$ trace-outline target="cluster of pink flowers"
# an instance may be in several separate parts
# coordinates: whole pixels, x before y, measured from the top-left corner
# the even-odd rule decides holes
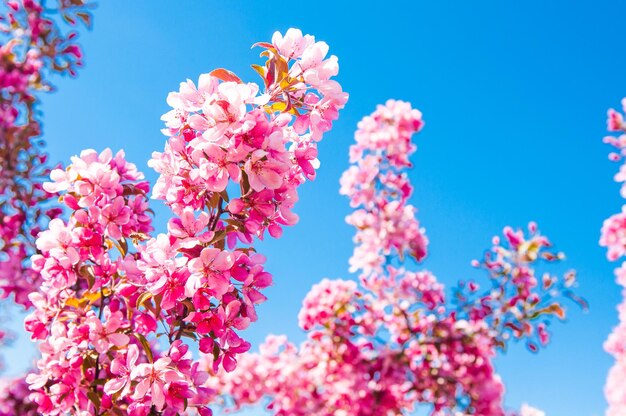
[[[406,203],[412,189],[402,169],[411,166],[407,156],[415,149],[409,139],[422,125],[421,114],[407,103],[390,101],[360,122],[351,156],[355,165],[342,177],[342,192],[350,197],[354,207],[362,206],[358,215],[372,217],[368,222],[357,222],[353,214],[347,221],[357,226],[356,244],[367,245],[368,258],[356,251],[351,263],[353,268],[362,270],[360,282],[326,279],[314,286],[304,300],[299,316],[300,327],[308,333],[307,339],[298,347],[283,337],[269,336],[257,354],[243,355],[235,372],[218,372],[209,381],[209,386],[222,394],[227,405],[236,408],[270,398],[268,409],[278,415],[387,415],[408,414],[421,405],[429,406],[432,415],[459,415],[504,416],[503,400],[504,386],[494,369],[492,359],[507,340],[514,338],[548,343],[546,324],[551,316],[564,317],[564,308],[558,303],[561,297],[577,298],[569,291],[575,280],[573,271],[560,278],[545,272],[540,279],[533,267],[541,261],[559,261],[563,255],[550,251],[550,242],[538,233],[535,225],[531,223],[529,236],[506,226],[503,243],[496,236],[493,249],[487,252],[483,261],[474,264],[489,271],[491,288],[481,295],[477,282],[464,283],[455,295],[458,301],[447,304],[443,286],[429,271],[409,271],[402,266],[406,257],[423,258],[426,251],[426,239],[413,214],[393,216],[384,207],[395,202],[397,207],[412,207]],[[522,410],[523,416],[536,414],[537,410],[527,407]]]
[[[163,116],[168,141],[164,153],[154,153],[149,164],[161,174],[151,196],[163,200],[174,211],[166,233],[153,236],[147,198],[149,187],[142,174],[118,152],[85,150],[66,168],[51,171],[52,182],[44,184],[45,191],[55,194],[72,213],[68,221],[55,217],[35,242],[40,254],[32,256],[33,269],[42,276],[42,288],[28,296],[35,309],[26,319],[26,328],[38,342],[41,355],[36,371],[26,377],[39,411],[43,415],[80,414],[176,415],[191,409],[205,416],[214,393],[205,383],[209,374],[191,357],[190,344],[211,358],[211,372],[235,370],[238,355],[251,347],[238,333],[257,320],[255,306],[267,299],[262,293],[273,278],[264,268],[265,257],[257,253],[252,243],[263,237],[266,229],[273,238],[281,235],[282,226],[296,224],[297,216],[291,211],[298,198],[297,187],[314,176],[318,165],[316,145],[348,99],[332,77],[338,73],[337,57],[326,57],[329,46],[292,28],[283,36],[275,33],[272,44],[263,43],[266,66],[255,66],[266,84],[263,92],[254,84],[244,84],[237,76],[223,68],[201,76],[197,86],[190,81],[182,83],[178,92],[170,93],[167,102],[174,108]]]
[[[42,133],[36,110],[38,102],[37,93],[52,88],[46,77],[52,74],[74,74],[81,63],[82,52],[76,43],[76,33],[65,34],[50,16],[56,13],[63,15],[66,21],[75,24],[79,21],[89,24],[90,18],[85,0],[60,1],[56,8],[49,4],[45,11],[40,1],[30,0],[6,1],[6,9],[0,17],[0,140],[0,296],[5,298],[12,295],[18,304],[29,307],[28,293],[37,288],[40,281],[39,276],[30,269],[28,258],[35,253],[34,239],[42,227],[60,214],[60,210],[47,204],[50,195],[42,189],[42,180],[50,173],[45,166],[46,157],[42,152],[43,141],[37,137]]]
[[[322,282],[314,287],[305,300],[300,316],[308,318],[303,325],[313,325],[306,341],[297,347],[282,338],[268,337],[259,354],[244,355],[235,373],[218,375],[211,386],[229,395],[236,407],[257,402],[266,397],[272,398],[268,408],[276,415],[389,415],[411,413],[420,402],[432,405],[432,414],[441,415],[448,411],[461,411],[465,414],[501,415],[500,400],[504,389],[490,362],[492,354],[487,327],[480,324],[439,316],[440,302],[433,311],[422,303],[422,295],[417,287],[435,281],[429,273],[408,273],[398,275],[399,279],[380,280],[374,291],[357,292],[355,283],[339,280]],[[320,295],[344,300],[325,309],[316,303],[328,303]],[[345,292],[348,286],[353,292]]]
[[[547,327],[551,316],[563,320],[567,314],[560,300],[567,299],[586,309],[587,305],[586,301],[575,294],[576,274],[571,270],[566,272],[562,277],[545,272],[539,276],[532,265],[539,261],[551,263],[564,259],[564,253],[551,251],[552,243],[544,236],[539,234],[535,222],[528,224],[528,236],[521,230],[515,230],[508,226],[503,229],[504,241],[498,236],[493,238],[493,247],[486,252],[482,263],[476,260],[472,262],[475,267],[485,269],[489,274],[490,287],[484,293],[480,293],[480,285],[474,281],[460,282],[454,296],[458,316],[473,320],[482,320],[492,329],[494,341],[497,346],[504,346],[509,338],[525,340],[529,349],[534,352],[549,343],[549,334]]]
[[[32,257],[33,269],[41,275],[43,281],[41,289],[28,295],[35,308],[26,319],[25,325],[33,340],[38,340],[41,357],[37,364],[38,372],[29,375],[26,379],[34,393],[31,397],[38,405],[39,412],[46,414],[62,414],[107,406],[98,395],[97,383],[116,374],[114,362],[129,354],[132,333],[134,342],[140,346],[146,335],[156,330],[157,322],[153,316],[138,310],[136,303],[142,291],[137,256],[128,250],[128,239],[138,244],[152,229],[146,194],[150,188],[134,165],[126,162],[122,151],[115,155],[109,150],[99,153],[89,150],[74,158],[67,170],[55,169],[51,174],[52,182],[43,185],[48,192],[61,194],[62,202],[73,212],[68,222],[58,218],[51,220],[48,229],[40,233],[36,241],[37,248],[40,253]],[[141,357],[151,354],[147,349]]]
[[[415,216],[417,209],[407,202],[413,192],[413,188],[403,170],[412,166],[409,157],[417,149],[411,140],[412,134],[419,131],[424,125],[421,112],[411,108],[409,103],[390,100],[384,105],[379,105],[375,112],[360,121],[355,136],[356,143],[350,147],[350,161],[353,165],[342,175],[340,193],[349,197],[351,206],[357,209],[347,217],[346,221],[358,229],[354,238],[355,246],[354,254],[350,260],[351,272],[360,270],[366,273],[381,270],[386,258],[390,256],[407,254],[419,261],[426,256],[428,241]]]
[[[26,382],[23,377],[22,378],[8,379],[0,379],[0,416],[13,416],[17,415],[24,416],[37,416],[37,405],[29,399],[30,391]]]
[[[624,380],[626,376],[626,261],[615,270],[617,282],[623,289],[624,299],[618,307],[619,324],[613,330],[606,341],[604,347],[607,352],[614,356],[615,362],[608,375],[605,390],[605,395],[609,405],[606,415],[611,416],[622,415],[626,413],[626,384]],[[607,248],[607,258],[613,262],[626,255],[626,203],[622,208],[622,212],[614,215],[605,220],[601,230],[600,245]],[[608,112],[608,131],[613,132],[620,132],[619,136],[606,136],[604,142],[616,147],[616,152],[609,153],[609,159],[615,161],[621,161],[626,154],[626,125],[622,114],[610,108]],[[626,198],[626,164],[622,164],[619,171],[615,176],[615,181],[622,184],[621,195]],[[626,107],[626,98],[622,100],[622,104]]]
[[[269,337],[258,354],[243,355],[236,372],[229,374],[219,373],[210,386],[226,395],[236,408],[271,398],[268,409],[278,415],[316,415],[343,414],[347,415],[408,414],[421,404],[430,405],[432,415],[467,414],[488,416],[509,414],[503,408],[504,386],[493,368],[492,360],[509,333],[517,337],[545,337],[545,323],[534,324],[539,318],[554,313],[552,306],[535,307],[531,313],[529,303],[502,298],[500,308],[487,317],[477,311],[479,303],[463,305],[469,310],[449,307],[445,302],[443,287],[430,272],[414,272],[388,267],[385,274],[373,274],[361,280],[361,289],[354,281],[325,280],[314,286],[303,302],[299,318],[301,328],[309,333],[307,340],[298,347],[279,337]],[[519,332],[507,315],[512,314],[513,304],[521,311],[514,322],[522,322],[526,332]],[[525,268],[521,262],[500,278],[511,281]],[[490,299],[493,308],[496,299]]]
[[[268,59],[265,66],[254,66],[265,82],[265,91],[259,95],[259,86],[252,83],[246,84],[227,70],[217,70],[200,77],[197,88],[190,80],[181,84],[180,91],[169,95],[168,103],[174,108],[163,117],[167,127],[163,132],[171,137],[163,153],[155,153],[150,163],[161,175],[154,189],[154,196],[165,201],[178,216],[186,209],[198,210],[210,205],[211,211],[228,214],[228,222],[216,215],[210,227],[226,238],[229,247],[233,247],[237,241],[250,245],[254,237],[263,238],[266,229],[273,237],[280,237],[284,225],[293,225],[299,218],[291,211],[298,198],[296,188],[306,180],[315,178],[315,171],[319,165],[316,144],[330,127],[347,100],[347,95],[332,77],[339,72],[336,56],[327,57],[328,45],[294,29],[289,29],[284,37],[278,33],[274,35],[272,43],[259,43]]]

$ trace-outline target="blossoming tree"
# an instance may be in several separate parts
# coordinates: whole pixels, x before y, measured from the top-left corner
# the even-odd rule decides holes
[[[35,253],[34,239],[49,220],[57,217],[62,211],[49,205],[50,195],[42,187],[42,181],[50,173],[45,165],[46,157],[42,150],[41,125],[38,113],[38,92],[51,90],[52,86],[48,79],[52,74],[74,75],[81,64],[82,53],[76,42],[77,35],[74,31],[65,33],[50,15],[61,14],[65,21],[73,26],[83,23],[89,26],[91,19],[87,4],[84,0],[61,1],[45,10],[39,1],[30,0],[7,1],[0,15],[0,112],[0,224],[0,295],[4,298],[12,296],[16,303],[27,307],[31,305],[27,295],[38,287],[41,281],[40,276],[30,268],[29,257]]]
[[[361,272],[359,281],[325,279],[315,285],[305,298],[299,316],[299,324],[309,337],[298,347],[282,336],[269,336],[257,354],[244,355],[235,371],[229,374],[219,371],[209,383],[235,408],[269,399],[268,409],[275,415],[392,415],[411,413],[419,404],[429,405],[432,415],[506,415],[502,403],[504,387],[493,366],[492,357],[512,339],[524,340],[533,352],[549,342],[546,324],[554,317],[564,319],[565,313],[561,300],[568,298],[584,304],[571,290],[576,281],[574,271],[561,276],[535,270],[545,262],[559,262],[564,256],[552,250],[550,240],[538,233],[535,223],[529,225],[528,234],[505,226],[504,238],[494,237],[492,247],[481,262],[475,261],[474,266],[485,270],[489,276],[488,290],[482,290],[477,282],[461,282],[447,302],[443,287],[431,272],[410,270],[409,260],[421,261],[427,253],[428,240],[415,216],[417,209],[408,202],[413,190],[405,170],[411,167],[409,157],[415,150],[410,137],[423,127],[422,114],[404,102],[390,100],[360,122],[349,154],[352,165],[341,178],[341,193],[349,197],[354,211],[346,220],[356,228],[354,255],[350,258],[351,271]],[[543,413],[526,405],[521,411],[524,416]],[[207,356],[209,368],[214,361],[213,356]]]
[[[37,289],[41,282],[41,276],[30,267],[30,256],[36,252],[35,238],[48,221],[60,215],[62,210],[50,204],[51,195],[42,188],[42,181],[50,174],[46,164],[47,157],[43,152],[38,94],[53,89],[49,79],[51,75],[76,75],[77,68],[81,66],[82,52],[76,42],[77,35],[76,31],[64,32],[51,15],[60,15],[71,28],[81,23],[90,27],[91,21],[88,4],[83,0],[59,1],[44,8],[40,2],[31,0],[6,1],[0,13],[0,145],[0,295],[3,299],[11,298],[14,302],[27,308],[33,307],[27,295]],[[28,399],[28,390],[24,380],[3,380],[0,415],[28,414],[34,411],[34,405]],[[0,335],[4,341],[7,333],[2,331]]]
[[[208,375],[190,355],[190,344],[213,357],[213,369],[234,370],[239,355],[250,347],[238,333],[258,318],[254,306],[266,300],[261,291],[271,283],[271,275],[263,268],[264,257],[255,251],[254,242],[268,234],[279,238],[283,226],[293,225],[299,220],[292,210],[298,198],[297,187],[316,176],[318,143],[348,99],[338,83],[330,79],[338,73],[337,57],[327,57],[328,45],[291,28],[284,36],[277,32],[270,43],[259,43],[266,64],[253,66],[262,78],[264,86],[242,82],[235,74],[222,68],[201,76],[197,86],[191,81],[181,83],[179,91],[167,96],[172,110],[163,116],[168,143],[162,153],[155,152],[149,164],[160,174],[151,196],[164,201],[173,210],[167,232],[154,236],[147,200],[149,185],[133,164],[126,161],[123,152],[85,150],[65,169],[51,170],[51,182],[43,184],[43,191],[55,195],[70,212],[69,220],[54,217],[36,239],[37,254],[32,256],[33,269],[41,279],[41,286],[27,295],[33,310],[26,320],[26,328],[42,353],[35,371],[26,378],[34,405],[18,398],[24,389],[12,388],[4,393],[7,413],[31,411],[46,415],[71,414],[178,414],[190,410],[209,415],[210,390],[204,385]]]
[[[293,29],[258,44],[265,64],[253,65],[263,84],[246,83],[229,70],[219,69],[200,76],[197,84],[188,80],[166,98],[172,110],[163,116],[167,141],[164,151],[154,153],[149,165],[161,175],[152,190],[137,167],[125,159],[123,152],[85,150],[64,169],[48,169],[42,149],[36,93],[52,89],[47,77],[54,73],[74,75],[83,58],[74,32],[65,33],[49,14],[57,11],[69,25],[90,24],[89,4],[83,0],[58,0],[52,10],[35,0],[10,0],[0,16],[0,30],[4,40],[0,50],[0,293],[31,310],[25,325],[41,354],[33,371],[27,377],[0,385],[0,415],[141,415],[212,414],[209,406],[227,394],[237,407],[271,397],[270,410],[282,415],[401,414],[427,403],[434,414],[504,415],[502,385],[491,360],[512,339],[524,339],[532,351],[549,342],[546,325],[552,317],[564,318],[563,297],[583,302],[572,293],[574,273],[559,277],[534,270],[542,263],[562,260],[532,222],[527,233],[507,227],[477,266],[488,272],[488,291],[475,282],[462,282],[448,301],[443,287],[429,271],[412,271],[408,260],[422,261],[429,243],[409,201],[413,190],[406,173],[414,147],[410,137],[424,126],[420,113],[407,103],[390,101],[361,122],[350,155],[353,166],[342,176],[342,190],[356,210],[347,221],[357,229],[351,271],[360,273],[359,283],[350,280],[322,281],[306,296],[299,320],[309,339],[298,347],[283,337],[270,336],[258,354],[241,355],[251,348],[242,332],[257,319],[256,306],[266,300],[263,291],[273,280],[254,244],[267,235],[278,239],[283,227],[296,224],[297,188],[317,174],[317,145],[348,99],[334,78],[338,73],[338,58],[328,55],[328,45]],[[149,193],[172,209],[166,232],[155,235],[148,200]],[[522,416],[539,416],[544,413],[525,405]],[[191,352],[197,348],[204,355],[197,361]]]

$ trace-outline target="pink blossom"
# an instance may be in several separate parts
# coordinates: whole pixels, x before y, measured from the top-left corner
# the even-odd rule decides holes
[[[106,313],[104,325],[95,315],[91,315],[86,322],[90,330],[90,340],[98,352],[102,353],[110,349],[111,345],[114,345],[119,347],[126,346],[129,341],[129,337],[125,334],[118,332],[122,324],[122,317],[120,312],[115,313]]]
[[[409,137],[422,126],[421,114],[405,103],[390,101],[360,123],[350,157],[355,164],[342,177],[341,192],[349,196],[356,211],[346,219],[357,228],[355,252],[350,262],[352,271],[362,271],[358,281],[323,279],[304,297],[298,323],[308,336],[298,347],[282,336],[269,336],[256,353],[239,356],[236,368],[229,355],[215,356],[215,349],[224,350],[224,339],[203,338],[200,350],[205,353],[205,367],[213,373],[207,384],[232,400],[234,409],[269,399],[268,410],[277,415],[377,415],[411,413],[420,404],[430,404],[431,415],[458,414],[506,416],[503,400],[505,388],[493,365],[494,355],[512,339],[525,339],[531,349],[548,342],[546,321],[551,315],[562,319],[566,312],[559,303],[575,283],[575,273],[569,272],[562,277],[534,271],[540,260],[559,261],[563,254],[552,252],[549,240],[540,234],[535,223],[529,223],[528,232],[507,227],[503,230],[504,238],[496,237],[482,262],[472,263],[488,272],[490,289],[481,292],[478,282],[461,282],[449,301],[442,285],[431,272],[407,270],[409,256],[419,261],[425,256],[428,242],[415,216],[416,208],[407,202],[413,190],[403,169],[412,166],[408,157],[415,149]],[[244,283],[245,295],[247,282],[264,286],[263,272],[252,279],[254,267],[247,255],[241,253],[230,270],[231,278]],[[264,197],[232,199],[227,208],[236,215],[250,207],[261,217],[272,212],[267,188]],[[238,313],[226,308],[218,317],[212,316],[211,331],[224,321],[234,323]],[[288,38],[275,37],[276,47],[293,49],[299,38],[296,32]],[[322,44],[306,60],[314,67],[326,55]],[[221,334],[235,334],[232,330],[219,330]],[[228,304],[240,307],[239,300]]]
[[[131,397],[135,400],[143,400],[149,393],[153,404],[158,411],[162,410],[165,404],[166,396],[166,383],[177,382],[185,379],[178,373],[169,367],[171,361],[167,356],[159,359],[153,364],[144,363],[138,365],[131,370],[131,380],[139,380]]]
[[[303,35],[299,29],[289,28],[284,36],[279,32],[275,32],[272,37],[272,43],[282,55],[290,59],[296,59],[301,57],[304,51],[314,43],[314,37],[310,35]]]
[[[215,297],[220,298],[227,292],[230,284],[228,276],[225,272],[233,266],[234,260],[231,253],[208,247],[203,249],[199,257],[194,259],[189,262],[189,270],[192,274],[187,282],[186,291],[187,295],[191,296],[201,287],[207,285],[210,289]]]
[[[146,415],[155,410],[169,416],[189,411],[207,415],[216,391],[205,385],[207,375],[188,351],[193,344],[213,356],[212,370],[234,371],[240,356],[251,348],[243,333],[257,318],[256,306],[266,300],[264,292],[273,279],[264,267],[265,258],[256,252],[254,243],[266,233],[278,238],[283,226],[296,224],[298,217],[292,212],[298,199],[297,188],[314,175],[319,163],[312,137],[321,138],[315,127],[296,134],[292,109],[303,115],[322,110],[299,99],[310,92],[326,103],[327,118],[334,120],[345,101],[334,99],[339,87],[330,78],[336,74],[336,60],[319,61],[315,43],[306,41],[303,51],[309,69],[317,71],[314,86],[305,81],[299,56],[282,56],[268,43],[259,44],[274,51],[263,55],[268,61],[263,77],[264,91],[255,84],[246,84],[224,68],[200,76],[197,86],[189,80],[180,84],[179,91],[168,95],[167,102],[173,109],[163,116],[167,141],[163,153],[154,153],[150,164],[160,175],[151,195],[164,201],[172,210],[167,232],[152,237],[151,213],[147,199],[150,187],[134,164],[127,162],[122,152],[86,150],[72,158],[70,166],[52,171],[46,189],[55,193],[69,210],[67,223],[55,217],[59,214],[50,210],[51,221],[39,235],[37,243],[40,253],[32,257],[33,273],[41,274],[42,286],[27,299],[34,305],[25,327],[39,343],[41,356],[28,379],[39,413],[52,416],[84,408],[86,413]],[[293,29],[286,38],[295,37],[291,48],[301,48]]]
[[[105,385],[104,388],[104,393],[111,395],[121,390],[122,390],[121,395],[124,396],[130,391],[130,376],[131,372],[134,368],[139,356],[139,351],[137,345],[129,345],[128,349],[124,355],[116,357],[111,364],[111,373],[118,377],[110,379]],[[120,358],[125,356],[125,359]]]

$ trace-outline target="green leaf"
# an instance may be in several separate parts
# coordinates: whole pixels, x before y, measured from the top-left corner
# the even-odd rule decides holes
[[[219,230],[221,231],[216,232],[214,237],[210,240],[209,245],[214,245],[218,242],[224,239],[226,235],[226,232],[223,230]]]
[[[150,363],[154,362],[153,361],[153,354],[149,343],[145,337],[142,334],[138,333],[133,333],[133,334],[138,340],[141,343]]]
[[[100,407],[100,399],[98,395],[95,391],[91,390],[90,389],[87,393],[87,395],[89,399],[94,405],[98,410]]]
[[[151,292],[143,292],[138,298],[136,307],[138,308],[143,305],[144,302],[149,299],[153,296]]]

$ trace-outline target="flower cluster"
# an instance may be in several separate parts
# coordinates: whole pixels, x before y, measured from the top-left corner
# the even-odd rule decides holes
[[[0,379],[0,416],[13,416],[17,415],[24,416],[38,416],[36,403],[32,402],[29,397],[30,391],[26,382],[23,377],[22,378],[8,379]]]
[[[76,42],[76,33],[64,34],[51,16],[59,13],[70,25],[76,25],[79,20],[88,25],[91,18],[84,0],[59,1],[57,6],[49,5],[45,10],[39,0],[12,0],[7,2],[0,19],[0,280],[0,295],[4,298],[13,295],[16,302],[26,307],[31,306],[27,295],[39,286],[39,276],[30,269],[28,258],[35,253],[34,238],[48,221],[57,217],[61,211],[49,205],[50,195],[42,189],[42,180],[50,173],[45,165],[46,157],[42,152],[43,143],[38,137],[41,133],[41,126],[37,115],[38,93],[52,88],[46,77],[52,74],[75,74],[81,63],[82,53]]]
[[[299,325],[303,330],[308,331],[316,327],[332,328],[337,322],[350,322],[355,311],[355,306],[352,302],[357,294],[357,285],[355,281],[334,280],[324,279],[319,283],[314,285],[303,301],[303,306],[298,317]]]
[[[362,294],[353,291],[351,298],[326,310],[312,303],[313,297],[322,292],[332,298],[346,298],[344,281],[327,281],[314,288],[305,301],[301,314],[323,316],[311,330],[307,340],[298,348],[286,342],[276,349],[276,338],[268,338],[260,353],[244,356],[234,374],[221,374],[212,387],[229,394],[237,407],[255,402],[265,396],[271,397],[270,409],[277,415],[325,415],[329,414],[358,415],[392,415],[412,412],[418,403],[432,404],[432,414],[442,415],[451,410],[480,415],[503,415],[500,403],[503,387],[489,361],[493,354],[487,329],[483,325],[441,316],[423,304],[418,286],[435,282],[430,273],[408,273],[395,279],[379,282],[379,286]]]
[[[342,175],[340,193],[349,197],[351,206],[357,209],[347,217],[346,221],[358,230],[354,238],[356,246],[350,262],[352,272],[360,270],[367,274],[373,271],[380,271],[387,257],[395,255],[402,257],[406,254],[420,261],[425,257],[428,241],[415,216],[417,209],[406,202],[414,190],[403,170],[412,166],[409,157],[417,148],[411,141],[412,134],[419,131],[424,126],[421,113],[405,102],[390,100],[384,105],[379,105],[375,112],[360,121],[355,135],[356,143],[350,147],[350,162],[354,164]]]
[[[406,208],[412,188],[402,169],[411,166],[407,156],[415,149],[409,140],[422,124],[420,113],[407,103],[390,101],[360,122],[351,156],[356,164],[342,178],[342,193],[349,195],[353,206],[360,207],[359,214],[372,219],[358,223],[356,243],[368,247],[353,257],[351,266],[362,271],[360,282],[326,279],[314,286],[304,300],[299,317],[300,326],[309,336],[298,348],[284,337],[269,336],[258,354],[244,354],[236,371],[228,374],[220,372],[210,378],[208,386],[221,393],[229,404],[236,408],[270,398],[268,409],[278,415],[386,415],[409,414],[418,406],[427,405],[434,416],[457,415],[504,416],[503,400],[504,386],[493,365],[493,358],[510,338],[525,338],[531,346],[536,336],[543,345],[547,342],[546,324],[551,316],[565,317],[559,300],[567,296],[574,281],[573,271],[561,279],[546,273],[539,279],[533,267],[542,260],[558,262],[563,256],[549,251],[550,244],[531,223],[529,237],[508,227],[504,229],[504,241],[494,237],[494,247],[478,265],[488,270],[492,287],[481,295],[477,282],[466,283],[456,292],[454,302],[447,302],[443,286],[429,271],[410,271],[401,266],[407,257],[421,258],[425,255],[426,240],[413,213],[393,216],[385,207],[393,203]],[[522,415],[536,414],[536,409],[524,407]],[[347,221],[356,225],[354,214]]]
[[[626,373],[626,261],[615,270],[617,282],[623,289],[624,299],[618,307],[619,324],[613,330],[606,341],[604,347],[607,352],[614,356],[615,362],[608,375],[605,387],[605,395],[609,405],[606,415],[611,416],[623,415],[626,411],[626,384],[624,380]],[[613,262],[626,255],[626,203],[622,208],[622,212],[614,215],[605,220],[601,230],[600,245],[607,248],[607,258]],[[610,153],[609,159],[615,161],[621,161],[626,154],[626,124],[621,113],[611,109],[608,113],[608,131],[613,132],[620,132],[619,136],[606,136],[604,142],[616,147],[616,152]],[[626,165],[622,164],[619,171],[615,176],[615,182],[622,183],[621,195],[626,198]],[[622,104],[626,107],[626,98],[622,100]]]
[[[52,182],[43,185],[50,193],[61,193],[61,201],[73,212],[68,222],[58,218],[51,220],[47,229],[39,234],[36,243],[39,254],[32,256],[33,269],[41,275],[43,288],[28,295],[35,308],[26,319],[25,325],[33,340],[38,340],[41,357],[37,364],[37,373],[30,374],[26,379],[34,393],[30,398],[38,404],[38,412],[45,414],[62,414],[81,410],[107,408],[98,395],[102,388],[100,381],[117,373],[117,367],[113,363],[125,356],[131,345],[140,345],[148,334],[156,329],[156,318],[134,308],[142,288],[137,280],[137,256],[128,251],[128,241],[140,242],[152,229],[146,194],[150,188],[135,166],[125,161],[123,151],[113,155],[109,149],[101,153],[89,150],[74,158],[67,170],[55,169],[51,173]],[[148,345],[143,357],[152,352]]]
[[[253,66],[264,80],[265,88],[261,95],[259,85],[243,82],[235,75],[222,69],[201,76],[197,87],[190,81],[181,84],[180,91],[169,95],[168,103],[174,108],[163,117],[167,127],[164,131],[170,138],[164,153],[155,153],[150,163],[161,175],[154,189],[154,197],[165,201],[177,215],[182,215],[185,208],[198,210],[208,206],[214,210],[211,228],[225,235],[230,248],[238,242],[250,244],[255,236],[262,239],[266,230],[274,237],[280,237],[284,225],[293,225],[299,218],[291,211],[298,198],[296,188],[306,180],[315,178],[315,171],[319,165],[316,144],[330,127],[348,98],[339,84],[330,78],[339,73],[336,56],[327,57],[328,45],[291,28],[284,37],[278,33],[273,36],[273,43],[258,43],[267,59],[265,66]],[[228,221],[221,218],[220,213],[228,214]]]
[[[174,211],[165,233],[153,236],[147,198],[149,187],[134,165],[126,161],[123,153],[83,151],[66,170],[54,169],[44,190],[56,194],[72,214],[67,222],[55,217],[35,241],[40,254],[32,256],[33,269],[43,277],[42,290],[28,295],[35,309],[26,319],[26,328],[39,343],[42,358],[27,379],[39,412],[46,415],[81,414],[176,415],[191,409],[203,416],[208,414],[213,391],[204,384],[209,374],[191,356],[191,344],[210,357],[212,372],[235,370],[238,355],[251,347],[238,333],[257,320],[255,306],[266,300],[261,291],[271,284],[272,276],[262,267],[266,259],[252,245],[268,231],[271,236],[280,237],[282,226],[295,224],[298,218],[292,211],[297,198],[297,187],[314,176],[318,165],[316,145],[348,98],[331,78],[339,72],[335,56],[326,58],[328,45],[291,28],[284,37],[276,33],[271,44],[262,43],[267,64],[256,68],[265,81],[264,93],[255,84],[244,84],[237,76],[223,68],[201,76],[197,86],[188,80],[166,100],[174,108],[163,116],[168,141],[164,153],[154,153],[149,164],[161,174],[151,196],[164,201]]]
[[[534,352],[549,343],[549,334],[547,326],[551,317],[565,320],[566,311],[560,300],[569,299],[585,310],[587,307],[586,301],[575,294],[576,276],[575,271],[568,271],[562,277],[545,272],[538,275],[532,265],[541,261],[549,263],[561,261],[564,257],[563,253],[551,251],[552,244],[547,238],[539,233],[535,222],[528,224],[528,236],[521,229],[515,230],[508,226],[503,229],[504,239],[497,236],[493,238],[493,247],[485,253],[483,261],[473,261],[474,267],[486,269],[489,276],[490,286],[485,293],[480,293],[480,285],[475,281],[460,282],[454,297],[459,316],[475,320],[484,320],[492,330],[496,344],[503,347],[510,338],[526,340],[527,347]]]

